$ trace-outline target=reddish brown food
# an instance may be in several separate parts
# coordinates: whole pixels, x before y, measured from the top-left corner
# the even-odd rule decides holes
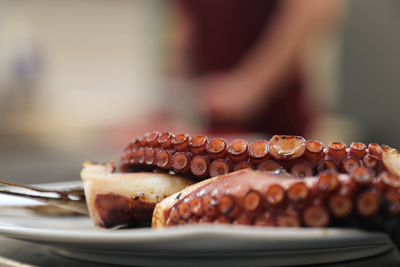
[[[209,176],[209,162],[207,157],[205,156],[195,156],[190,163],[190,170],[192,174],[196,177],[203,178],[205,178]]]
[[[206,148],[208,154],[210,158],[210,160],[212,160],[224,158],[227,154],[227,145],[225,140],[220,138],[216,138],[218,139],[214,139],[209,142]]]
[[[277,184],[273,184],[269,186],[266,192],[265,197],[267,204],[274,206],[275,205],[282,203],[285,197],[285,190],[281,185]]]
[[[156,163],[157,167],[165,169],[170,169],[172,166],[172,151],[161,150],[157,152],[156,157]]]
[[[195,190],[176,200],[172,207],[164,212],[165,224],[172,225],[209,222],[254,225],[296,227],[355,226],[381,230],[394,225],[399,228],[388,230],[391,234],[400,232],[400,223],[395,223],[400,212],[400,156],[396,150],[384,145],[355,142],[348,145],[340,142],[331,142],[326,148],[321,142],[314,140],[306,140],[300,136],[276,135],[268,140],[260,140],[250,143],[243,139],[227,142],[222,138],[209,139],[201,135],[191,138],[187,135],[160,134],[155,132],[137,138],[127,146],[121,157],[121,171],[151,170],[161,168],[183,174],[201,181],[201,194]],[[161,138],[167,139],[172,136],[172,146],[162,146]],[[153,141],[158,135],[158,143]]]
[[[200,135],[192,138],[189,143],[190,150],[193,155],[197,155],[202,154],[206,151],[207,143],[208,142],[207,137]]]
[[[152,147],[156,147],[158,144],[158,139],[160,135],[160,133],[158,132],[152,132],[154,133],[149,133],[144,136],[147,146]]]
[[[230,172],[231,168],[231,163],[226,160],[221,159],[217,159],[211,163],[209,172],[211,177],[213,177],[226,174]]]
[[[275,135],[270,139],[269,144],[269,150],[272,157],[278,160],[288,160],[295,159],[299,158],[303,156],[306,149],[306,142],[304,138],[297,136],[284,136],[286,135],[281,136]]]
[[[145,226],[149,226],[149,219],[152,215],[155,204],[150,204],[146,202],[142,201],[137,196],[137,199],[133,198],[127,198],[127,197],[111,193],[107,194],[97,194],[95,201],[95,206],[100,217],[101,221],[103,227],[109,228],[117,226],[122,227]]]
[[[352,213],[353,209],[353,201],[351,197],[348,193],[342,192],[340,192],[330,197],[329,201],[329,205],[331,212],[335,217],[340,218],[344,218],[348,216]]]
[[[290,173],[294,176],[301,177],[313,176],[323,171],[328,170],[340,173],[351,173],[356,169],[362,167],[368,168],[377,177],[383,170],[400,178],[400,168],[395,167],[398,161],[397,152],[389,147],[376,144],[365,145],[359,142],[352,142],[347,150],[345,143],[331,142],[326,149],[321,142],[314,140],[307,141],[303,138],[298,136],[276,135],[269,140],[259,140],[249,144],[245,139],[238,139],[228,144],[223,138],[216,138],[209,140],[205,135],[198,135],[191,138],[188,134],[181,134],[175,135],[169,132],[163,133],[154,132],[137,137],[126,147],[120,161],[120,168],[122,172],[131,172],[155,170],[159,168],[187,175],[200,180],[238,170],[249,168],[270,172]],[[180,168],[179,164],[174,167],[172,158],[177,154],[181,156],[176,159],[183,159],[180,153],[184,153],[189,161],[189,167]]]
[[[310,165],[311,164],[305,163],[298,163],[291,167],[291,174],[296,177],[302,178],[310,176],[314,175],[313,174],[313,170]]]
[[[185,151],[188,149],[189,145],[189,135],[187,134],[181,134],[174,136],[172,139],[172,143],[176,151]]]
[[[363,159],[367,152],[366,149],[366,145],[362,143],[356,142],[352,142],[350,146],[350,152],[349,150],[350,155],[351,155],[357,159]]]
[[[316,164],[325,154],[324,150],[324,146],[321,142],[317,141],[308,141],[306,145],[306,150],[304,156],[307,161],[312,165]]]
[[[253,164],[257,164],[261,162],[267,158],[268,156],[269,150],[269,146],[267,141],[265,140],[260,140],[255,142],[250,146],[249,150],[249,154],[250,160]]]
[[[228,148],[228,155],[231,161],[235,163],[246,161],[248,157],[248,145],[246,141],[241,139],[239,139],[234,141],[233,141]]]
[[[311,205],[305,208],[303,215],[303,220],[305,225],[311,227],[324,227],[328,225],[330,219],[328,210],[322,205],[320,200],[316,199],[314,204]]]
[[[190,157],[187,153],[183,152],[176,152],[172,158],[172,167],[175,172],[180,173],[186,174],[189,172],[190,164]]]
[[[344,159],[342,165],[343,170],[347,173],[351,173],[354,169],[360,167],[361,163],[359,162],[361,161],[356,158],[352,157],[347,157],[349,158]]]
[[[319,177],[317,183],[316,183],[318,191],[322,193],[322,196],[324,196],[328,193],[335,191],[339,186],[340,182],[336,173],[334,172],[328,171],[324,171],[319,174]]]
[[[173,134],[169,132],[165,132],[167,133],[160,134],[158,138],[158,145],[163,149],[168,149],[172,148],[172,144]]]
[[[364,172],[366,167],[360,167],[349,174],[340,174],[327,170],[316,176],[301,178],[289,177],[247,169],[206,180],[182,190],[180,199],[175,201],[173,196],[158,204],[153,217],[153,227],[162,227],[166,225],[174,225],[199,222],[226,223],[245,225],[291,227],[342,227],[354,226],[377,230],[381,230],[398,224],[400,209],[400,187],[390,183],[377,187],[375,183],[370,182],[370,172]],[[180,214],[177,221],[175,210],[188,210],[187,202],[196,207],[202,207],[203,212],[189,213]],[[397,239],[398,235],[388,229],[388,233]]]
[[[347,154],[346,149],[346,145],[342,143],[338,142],[333,142],[329,144],[327,153],[330,157],[338,162],[342,161],[346,156]]]

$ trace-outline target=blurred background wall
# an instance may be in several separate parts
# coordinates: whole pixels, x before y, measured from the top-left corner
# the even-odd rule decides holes
[[[0,176],[9,179],[40,181],[50,181],[54,179],[77,179],[83,160],[103,161],[117,158],[121,146],[114,147],[111,141],[107,143],[107,129],[111,129],[125,120],[134,120],[138,122],[158,101],[158,89],[157,74],[160,60],[159,49],[161,10],[154,1],[92,1],[53,1],[49,0],[29,1],[18,0],[14,1],[0,0],[0,147]]]
[[[399,148],[400,144],[400,124],[398,120],[400,113],[399,101],[400,97],[400,55],[399,51],[400,43],[400,2],[395,0],[382,1],[366,0],[356,0],[350,2],[347,19],[344,28],[343,37],[341,74],[342,94],[341,100],[334,111],[350,118],[357,122],[363,133],[363,141],[368,142],[376,142],[390,145]]]
[[[164,84],[160,77],[161,67],[165,58],[165,49],[163,41],[168,33],[168,15],[167,2],[119,0],[114,1],[96,0],[78,1],[22,0],[0,1],[0,177],[16,182],[38,182],[79,179],[80,164],[85,160],[104,161],[117,158],[126,140],[123,125],[140,125],[148,112],[165,102]],[[335,139],[348,143],[352,141],[377,142],[399,147],[400,125],[396,120],[400,112],[400,106],[396,104],[400,96],[400,55],[397,51],[400,43],[398,31],[400,24],[400,1],[354,0],[348,3],[345,19],[341,30],[325,59],[326,71],[332,71],[325,79],[323,90],[328,112],[320,123],[315,135],[323,141]]]

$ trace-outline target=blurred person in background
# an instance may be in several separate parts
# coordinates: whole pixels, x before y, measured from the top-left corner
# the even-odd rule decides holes
[[[198,95],[207,126],[214,132],[258,132],[268,134],[291,134],[307,136],[313,123],[321,109],[319,99],[309,89],[307,73],[303,68],[303,49],[312,42],[317,42],[320,35],[329,32],[337,26],[341,20],[342,2],[335,0],[316,1],[312,0],[297,1],[293,0],[276,1],[260,0],[249,1],[243,0],[175,0],[172,5],[173,19],[172,52],[168,68],[172,76],[184,78],[190,77],[195,83],[194,95]]]

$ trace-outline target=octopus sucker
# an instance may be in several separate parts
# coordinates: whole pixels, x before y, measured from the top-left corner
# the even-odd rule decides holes
[[[217,206],[218,203],[214,197],[209,196],[204,198],[203,199],[203,206],[205,215],[207,215],[210,217],[215,218],[218,213]]]
[[[328,171],[324,171],[319,174],[318,179],[316,183],[317,190],[319,191],[321,195],[326,196],[335,191],[339,186],[340,181],[339,180],[337,174],[334,172]]]
[[[331,196],[328,203],[330,210],[333,215],[334,216],[338,218],[343,218],[348,216],[352,213],[353,209],[353,201],[351,195],[345,192],[340,192]]]
[[[353,169],[354,169],[361,166],[360,160],[359,159],[352,156],[350,156],[348,157],[342,161],[342,167],[343,171],[347,173],[351,173]]]
[[[318,162],[324,157],[326,153],[324,150],[324,145],[320,142],[315,140],[311,140],[306,142],[306,150],[304,153],[304,157],[308,163],[309,162],[311,165],[315,165]]]
[[[144,137],[146,135],[141,135],[137,136],[135,141],[134,142],[140,146],[144,146],[146,145],[146,141]]]
[[[255,190],[251,190],[244,196],[243,203],[243,209],[247,211],[254,211],[260,206],[261,202],[261,196],[259,192]]]
[[[313,174],[313,170],[309,163],[301,162],[299,163],[297,163],[291,167],[290,173],[294,176],[297,177],[302,178],[310,176],[314,175]]]
[[[225,140],[221,138],[217,138],[212,140],[207,144],[206,150],[211,161],[215,160],[216,159],[221,159],[226,157],[227,155],[227,145]]]
[[[135,162],[137,162],[139,164],[143,164],[144,162],[145,154],[144,147],[139,147],[137,150],[135,157]]]
[[[173,170],[177,173],[187,174],[189,173],[190,165],[190,156],[188,153],[182,152],[178,152],[174,154],[172,158],[172,166]]]
[[[192,154],[195,155],[199,155],[205,153],[207,145],[208,142],[207,137],[200,135],[192,138],[191,139],[189,143],[189,147]]]
[[[342,143],[338,142],[333,142],[329,144],[327,152],[327,155],[332,158],[338,162],[340,162],[346,157],[347,153],[346,149],[346,145]]]
[[[335,161],[327,159],[322,159],[318,164],[316,168],[316,172],[318,173],[323,171],[328,170],[335,172],[339,170],[338,169],[339,163]]]
[[[202,199],[198,197],[193,199],[189,202],[190,207],[191,213],[197,216],[202,216],[204,212],[203,208]]]
[[[156,154],[153,148],[149,147],[144,150],[144,160],[145,164],[150,165],[155,165],[155,154]]]
[[[248,144],[245,140],[241,139],[237,139],[230,144],[228,148],[228,156],[232,162],[236,163],[246,161],[248,158]]]
[[[160,150],[156,153],[155,162],[156,160],[156,166],[160,168],[167,169],[171,169],[172,167],[172,155],[173,155],[172,151]]]
[[[324,227],[328,225],[329,221],[329,215],[330,217],[328,210],[323,206],[322,202],[318,199],[316,199],[313,204],[310,205],[305,208],[303,214],[303,221],[306,226],[313,227]]]
[[[264,140],[259,140],[253,143],[252,143],[249,149],[249,155],[250,161],[251,163],[256,165],[262,162],[269,157],[269,146],[268,141]]]
[[[304,202],[307,198],[309,194],[309,190],[310,190],[307,186],[303,181],[296,181],[295,183],[291,184],[288,190],[287,196],[289,200],[295,204],[299,204]]]
[[[269,151],[271,155],[274,159],[281,160],[290,160],[299,158],[303,156],[306,150],[306,141],[304,138],[296,136],[281,136],[275,135],[270,139],[269,144]]]
[[[158,132],[151,132],[153,133],[149,133],[144,136],[147,146],[152,147],[156,147],[158,144],[158,139],[160,135],[160,133]]]
[[[356,142],[352,142],[350,146],[349,153],[352,156],[357,159],[363,159],[366,154],[367,154],[366,145],[362,143]]]
[[[189,135],[187,134],[177,134],[179,135],[175,135],[172,139],[172,143],[176,151],[185,151],[188,149],[189,145]]]
[[[379,210],[380,206],[380,196],[379,196],[377,191],[372,189],[371,189],[360,194],[357,200],[357,209],[359,214],[364,217],[371,217],[377,214]]]
[[[179,213],[180,217],[184,219],[185,220],[189,219],[189,218],[191,215],[191,211],[190,206],[186,203],[182,203],[179,207]]]
[[[232,168],[232,164],[227,160],[221,159],[215,159],[210,165],[209,173],[211,177],[219,176],[222,175],[226,174],[230,172]]]
[[[209,175],[209,161],[207,157],[205,156],[198,155],[194,157],[193,158],[190,163],[190,170],[192,174],[196,177],[201,178],[207,178]]]
[[[375,143],[372,143],[368,145],[368,152],[369,154],[377,157],[377,158],[381,158],[382,156],[382,149],[380,145]]]
[[[178,210],[176,209],[172,209],[174,210],[171,210],[169,218],[171,223],[173,223],[178,224],[180,220],[180,215]]]
[[[229,195],[225,195],[221,197],[219,203],[219,209],[222,214],[227,215],[234,209],[235,205],[235,199],[233,196]]]
[[[168,132],[160,134],[157,140],[158,146],[162,149],[168,149],[172,148],[172,141],[173,137],[174,137],[172,133]]]
[[[285,194],[286,194],[285,190],[281,185],[277,184],[271,184],[266,191],[265,198],[266,201],[268,205],[274,206],[279,204],[283,202],[285,198]]]

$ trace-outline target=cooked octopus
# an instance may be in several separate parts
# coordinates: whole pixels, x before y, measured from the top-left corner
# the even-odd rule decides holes
[[[344,143],[334,142],[325,147],[321,142],[297,136],[276,135],[268,140],[258,140],[252,143],[239,139],[229,143],[221,138],[209,139],[203,135],[191,137],[187,134],[178,134],[153,132],[137,137],[125,148],[120,160],[120,175],[135,175],[139,181],[145,173],[162,174],[172,179],[176,177],[185,177],[198,183],[188,187],[190,182],[182,183],[179,189],[167,192],[173,195],[159,201],[153,213],[152,226],[156,228],[175,225],[199,223],[223,223],[281,227],[309,227],[348,226],[386,231],[397,241],[399,228],[400,196],[400,156],[395,149],[383,145],[352,142],[348,148]],[[130,212],[136,208],[130,204],[131,199],[124,204]],[[117,218],[111,225],[102,223],[106,228],[119,222]],[[111,206],[112,201],[105,201],[107,207]],[[101,210],[103,206],[97,206],[97,210]]]

